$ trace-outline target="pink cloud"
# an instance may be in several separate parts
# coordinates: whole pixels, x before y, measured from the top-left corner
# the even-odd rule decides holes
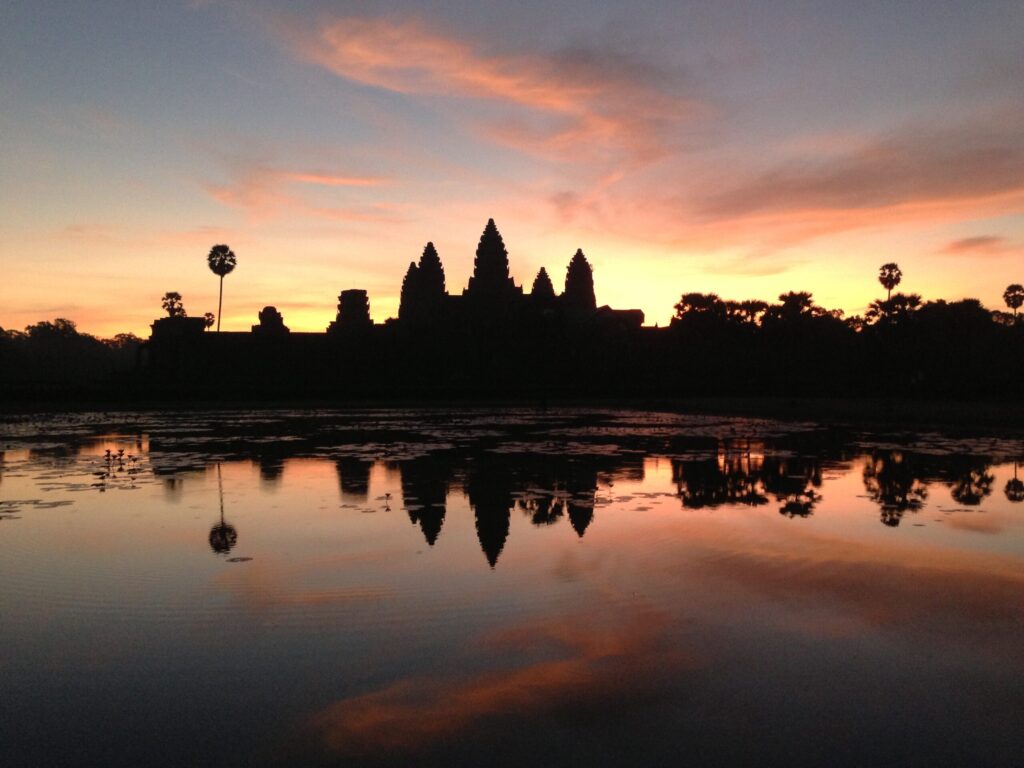
[[[941,249],[943,253],[955,255],[974,255],[983,256],[1002,255],[1015,249],[1004,236],[984,235],[959,239],[951,242]]]
[[[316,203],[294,189],[295,185],[337,188],[370,188],[385,184],[389,180],[376,176],[357,176],[331,173],[283,170],[262,164],[234,160],[229,163],[229,182],[221,184],[209,183],[203,186],[209,196],[223,205],[243,210],[254,222],[263,223],[276,219],[285,214],[335,221],[376,222],[394,222],[399,220],[389,208],[372,204],[332,206]]]
[[[656,69],[611,51],[570,50],[556,54],[530,53],[499,55],[481,52],[471,44],[439,32],[414,19],[389,17],[369,18],[326,19],[312,28],[278,21],[275,26],[299,56],[347,80],[410,95],[479,100],[514,110],[495,120],[476,122],[474,127],[486,137],[511,148],[564,161],[601,160],[614,164],[647,163],[672,151],[672,129],[684,121],[710,112],[703,103],[673,94],[674,81]]]

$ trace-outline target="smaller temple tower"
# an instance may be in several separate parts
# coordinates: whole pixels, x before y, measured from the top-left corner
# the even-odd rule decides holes
[[[329,333],[348,332],[357,332],[369,330],[373,325],[370,316],[369,303],[367,291],[360,289],[349,289],[341,292],[339,296],[338,311],[336,319],[330,323],[327,330]]]

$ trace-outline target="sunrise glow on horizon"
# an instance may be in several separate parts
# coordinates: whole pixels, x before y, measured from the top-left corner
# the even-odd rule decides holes
[[[165,291],[179,291],[190,316],[216,310],[218,283],[205,264],[212,244],[230,243],[239,265],[225,281],[223,329],[247,331],[264,305],[275,305],[294,331],[322,331],[334,317],[340,290],[365,288],[376,322],[396,316],[403,274],[430,240],[437,246],[451,294],[465,288],[483,225],[493,217],[507,245],[512,276],[528,290],[541,265],[560,291],[571,255],[581,247],[592,265],[598,304],[644,310],[648,324],[666,324],[681,293],[701,290],[732,299],[773,299],[786,290],[809,290],[819,304],[857,315],[884,293],[875,278],[880,263],[897,261],[905,274],[900,288],[928,299],[978,298],[991,309],[1003,309],[1002,291],[1024,274],[1024,4],[986,1],[963,7],[932,3],[568,3],[389,4],[309,1],[44,4],[14,0],[0,15],[0,328],[13,329],[62,316],[99,337],[127,331],[147,337]]]

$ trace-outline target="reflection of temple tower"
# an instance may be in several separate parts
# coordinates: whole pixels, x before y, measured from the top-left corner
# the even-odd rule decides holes
[[[263,486],[269,488],[279,486],[283,472],[284,463],[282,457],[274,454],[263,454],[258,457],[258,463],[260,479]]]
[[[338,475],[342,500],[348,500],[362,502],[367,501],[369,486],[369,477],[372,464],[357,458],[345,457],[336,460],[336,470]]]
[[[569,494],[569,498],[567,502],[567,511],[570,523],[577,535],[582,538],[594,515],[595,498],[597,487],[597,473],[594,465],[574,463],[569,470],[569,476],[566,488]]]
[[[481,547],[490,565],[494,567],[502,551],[509,532],[510,514],[514,503],[509,478],[499,467],[478,464],[470,471],[466,480],[466,492],[475,514],[477,532]]]
[[[411,522],[419,526],[429,546],[433,546],[439,535],[445,518],[449,478],[448,468],[440,462],[430,459],[420,459],[399,464],[403,497]]]
[[[473,276],[469,280],[465,296],[482,304],[496,302],[505,303],[517,295],[522,295],[522,289],[516,286],[509,274],[508,255],[501,236],[496,227],[493,219],[489,219],[481,237],[476,253]]]

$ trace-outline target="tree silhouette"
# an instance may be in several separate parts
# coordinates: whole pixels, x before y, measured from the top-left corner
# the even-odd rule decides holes
[[[884,321],[896,322],[905,320],[914,314],[921,306],[921,297],[917,294],[905,294],[899,293],[886,300],[877,300],[871,303],[865,314],[865,320],[869,323]]]
[[[212,327],[215,321],[215,317],[213,313],[209,312],[205,312],[203,317],[204,321],[204,328],[208,329]]]
[[[713,317],[717,319],[724,319],[727,311],[727,306],[717,294],[711,293],[706,294],[693,292],[682,295],[680,301],[674,305],[675,317],[679,319],[689,316]]]
[[[1014,477],[1008,481],[1005,487],[1004,492],[1008,500],[1013,503],[1019,503],[1024,501],[1024,482],[1017,478],[1017,473],[1018,465],[1016,461],[1014,463]]]
[[[220,520],[211,529],[209,535],[209,543],[213,551],[217,554],[227,554],[237,543],[237,531],[233,526],[225,521],[224,512],[223,492],[220,463],[217,463],[217,471],[218,487],[220,507]]]
[[[912,459],[899,451],[881,451],[868,458],[863,471],[863,481],[870,498],[880,506],[882,523],[893,528],[898,526],[905,512],[916,512],[922,508],[928,495],[927,487],[918,475]]]
[[[237,262],[236,256],[227,244],[219,244],[212,247],[207,257],[210,270],[220,278],[220,285],[217,318],[217,332],[219,332],[222,313],[223,283],[224,277],[233,271]]]
[[[1017,311],[1024,303],[1024,287],[1020,284],[1011,284],[1006,289],[1003,295],[1004,302],[1008,308],[1012,309],[1015,323],[1017,318]]]
[[[543,300],[549,300],[553,299],[555,295],[553,285],[544,267],[541,267],[536,276],[531,289],[531,296]]]
[[[567,304],[580,310],[587,310],[592,311],[596,309],[596,299],[594,289],[592,269],[581,249],[578,249],[572,258],[567,269],[563,298]]]
[[[161,300],[161,305],[170,318],[186,317],[186,312],[182,302],[182,297],[180,293],[176,292],[166,292]]]
[[[891,292],[901,281],[902,273],[899,267],[896,263],[886,263],[880,267],[878,280],[887,291],[887,301],[891,296]]]
[[[967,506],[977,506],[991,493],[994,476],[988,473],[984,466],[968,468],[960,475],[954,481],[951,485],[951,496],[956,501]]]

